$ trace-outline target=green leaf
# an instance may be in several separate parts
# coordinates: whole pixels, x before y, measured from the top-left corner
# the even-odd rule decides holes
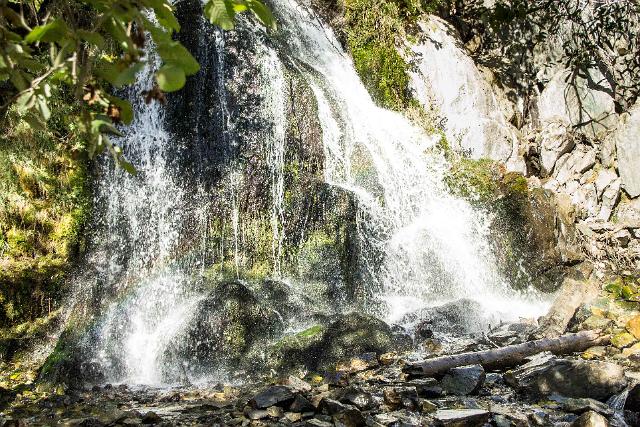
[[[35,105],[36,99],[34,92],[30,89],[21,94],[15,101],[18,112],[23,113],[30,109]]]
[[[262,24],[266,27],[273,30],[277,30],[276,22],[272,13],[270,9],[258,0],[247,0],[248,7],[255,15]]]
[[[177,19],[175,18],[172,7],[170,4],[163,0],[152,0],[151,3],[157,19],[160,24],[164,27],[176,31],[180,31],[180,25]]]
[[[120,108],[120,112],[121,116],[120,118],[124,124],[130,124],[134,117],[133,109],[129,101],[113,96],[108,96],[109,100],[114,104]]]
[[[97,74],[109,82],[115,87],[118,88],[134,83],[136,75],[144,66],[144,63],[139,62],[135,63],[130,66],[123,69],[121,64],[112,63],[104,61],[97,70]]]
[[[166,92],[170,92],[175,91],[180,89],[184,86],[186,79],[185,73],[183,69],[175,65],[168,64],[161,67],[156,76],[157,81],[160,89]]]
[[[47,103],[46,98],[42,95],[38,95],[37,97],[37,101],[38,109],[42,117],[45,122],[48,121],[51,115],[51,112]]]
[[[105,41],[102,35],[96,32],[89,31],[83,30],[77,30],[76,34],[77,34],[79,38],[101,49],[103,49],[105,45]]]
[[[234,20],[235,18],[235,12],[232,0],[209,0],[204,7],[204,13],[211,23],[218,26],[224,30],[232,30],[235,26]]]
[[[185,75],[192,75],[196,73],[200,70],[200,65],[186,48],[181,43],[174,41],[173,41],[159,45],[157,51],[160,56],[166,64],[176,66],[182,69]]]
[[[132,175],[137,175],[137,171],[133,165],[129,162],[121,155],[118,158],[118,164],[127,172]]]
[[[101,115],[97,115],[96,118],[91,121],[91,131],[94,133],[107,133],[114,134],[118,136],[123,136],[123,134],[119,131],[113,125],[111,121],[108,117]]]
[[[45,25],[35,27],[25,38],[26,43],[34,43],[39,41],[48,42],[58,42],[64,39],[68,33],[68,28],[65,22],[60,19],[57,19]]]

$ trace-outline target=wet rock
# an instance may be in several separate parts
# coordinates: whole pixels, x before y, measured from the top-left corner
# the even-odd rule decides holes
[[[551,356],[541,356],[535,358],[530,362],[505,374],[505,379],[508,384],[523,393],[533,396],[547,396],[553,393],[576,398],[587,397],[599,400],[605,400],[625,387],[627,381],[622,367],[613,363],[589,360],[558,359]]]
[[[483,384],[485,379],[485,371],[481,365],[471,365],[450,369],[443,378],[441,382],[442,389],[449,394],[462,395],[469,395],[477,392]]]
[[[629,391],[626,400],[624,404],[624,409],[626,410],[638,412],[640,413],[640,384],[635,384]]]
[[[399,322],[402,324],[416,324],[415,335],[420,336],[433,332],[446,333],[452,333],[458,335],[483,331],[489,326],[483,315],[483,310],[481,306],[478,302],[468,299],[463,298],[437,307],[426,308],[407,315]]]
[[[254,396],[252,400],[249,402],[252,407],[260,409],[267,408],[271,406],[277,405],[286,407],[294,401],[295,396],[288,387],[282,386],[272,386]]]
[[[588,411],[583,414],[571,424],[571,427],[608,427],[609,424],[606,418],[596,412],[592,411]]]
[[[223,361],[237,364],[252,347],[278,335],[282,331],[284,326],[278,314],[269,306],[268,301],[261,301],[247,285],[239,281],[220,283],[193,309],[195,313],[180,335],[173,340],[174,344],[165,353],[163,366],[182,366],[182,362],[187,362],[191,371],[196,375],[200,372],[206,373],[214,361]],[[184,381],[184,371],[170,371],[168,367],[164,373],[167,378],[177,378]]]
[[[285,371],[295,369],[305,369],[315,371],[332,370],[338,362],[369,353],[381,354],[393,350],[402,350],[410,347],[412,341],[408,336],[395,333],[390,326],[375,317],[356,313],[351,313],[337,316],[334,321],[327,326],[318,325],[294,335],[286,336],[268,349],[268,362],[272,369],[279,371]]]
[[[436,421],[436,425],[447,426],[469,427],[476,426],[482,426],[489,420],[490,414],[488,411],[480,409],[443,409],[436,411],[433,415],[433,417]]]

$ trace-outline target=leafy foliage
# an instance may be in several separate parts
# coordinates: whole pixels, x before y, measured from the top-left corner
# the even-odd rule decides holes
[[[183,45],[173,39],[172,34],[181,29],[169,0],[62,0],[47,2],[20,2],[0,0],[0,111],[2,120],[13,107],[21,119],[34,129],[42,131],[51,117],[51,97],[56,88],[63,86],[70,88],[80,108],[77,113],[78,129],[87,141],[86,148],[90,158],[107,150],[122,167],[134,174],[134,167],[123,158],[121,149],[113,144],[109,137],[120,134],[115,125],[119,123],[130,123],[133,118],[132,106],[127,101],[109,94],[110,87],[121,88],[133,83],[147,60],[144,49],[149,34],[164,65],[156,72],[156,86],[146,92],[146,100],[164,100],[164,93],[182,89],[187,77],[199,72],[199,64]],[[257,0],[208,0],[203,10],[210,21],[224,29],[233,29],[235,14],[250,10],[267,28],[275,28],[275,21],[268,8]]]

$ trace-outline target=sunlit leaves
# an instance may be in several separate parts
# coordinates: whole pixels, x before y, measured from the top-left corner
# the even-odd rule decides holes
[[[250,9],[260,22],[267,28],[272,29],[276,29],[276,23],[272,13],[264,4],[257,0],[208,0],[204,8],[204,12],[209,21],[223,29],[230,30],[235,27],[235,15]]]
[[[184,86],[186,79],[183,69],[177,66],[173,65],[165,65],[157,72],[157,81],[160,89],[166,92],[171,92],[176,91],[180,89]]]
[[[33,13],[46,3],[38,0],[33,3],[34,8],[16,10],[0,0],[0,80],[5,88],[0,113],[4,113],[11,108],[26,123],[35,129],[44,130],[51,115],[52,88],[74,96],[79,107],[77,117],[70,118],[74,131],[84,132],[89,158],[107,150],[123,169],[135,174],[135,168],[125,159],[121,150],[110,140],[109,135],[120,135],[117,125],[132,123],[134,112],[129,102],[110,94],[112,88],[124,88],[133,84],[148,59],[147,38],[150,34],[162,63],[156,74],[155,85],[141,92],[147,102],[166,102],[165,93],[182,89],[188,76],[198,73],[200,65],[187,49],[172,36],[181,29],[174,13],[174,7],[169,0],[79,0],[82,10],[55,8],[38,11],[37,16],[25,17],[24,13]],[[275,22],[269,9],[257,0],[209,0],[205,6],[205,14],[209,20],[223,29],[233,29],[236,14],[251,11],[264,26],[274,30]],[[34,22],[41,24],[32,28]]]
[[[25,42],[29,43],[40,42],[58,42],[64,39],[69,34],[69,29],[66,23],[60,19],[57,19],[45,25],[35,27],[25,38]]]

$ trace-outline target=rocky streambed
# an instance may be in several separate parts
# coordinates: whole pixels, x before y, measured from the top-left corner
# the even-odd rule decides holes
[[[542,353],[525,360],[521,365],[497,370],[486,370],[480,365],[456,367],[434,377],[426,377],[415,370],[416,363],[438,355],[493,348],[527,341],[540,328],[529,322],[502,324],[483,334],[462,334],[455,338],[436,332],[429,337],[424,327],[416,339],[419,351],[364,352],[348,358],[332,359],[334,353],[314,350],[316,371],[304,370],[268,377],[250,374],[240,384],[205,383],[180,387],[156,388],[109,384],[43,391],[36,385],[18,385],[11,390],[2,389],[1,401],[5,409],[0,414],[2,426],[44,425],[95,426],[138,425],[191,425],[214,426],[249,425],[334,426],[608,426],[640,425],[640,358],[620,357],[621,351],[614,346],[588,349],[585,353],[562,356]],[[346,347],[351,338],[355,351],[365,348],[346,324],[341,331],[333,325],[323,336],[323,346]],[[384,333],[375,329],[375,324],[368,323],[369,333],[373,336]],[[297,351],[302,355],[304,346],[299,344]],[[339,321],[348,323],[348,317]]]

